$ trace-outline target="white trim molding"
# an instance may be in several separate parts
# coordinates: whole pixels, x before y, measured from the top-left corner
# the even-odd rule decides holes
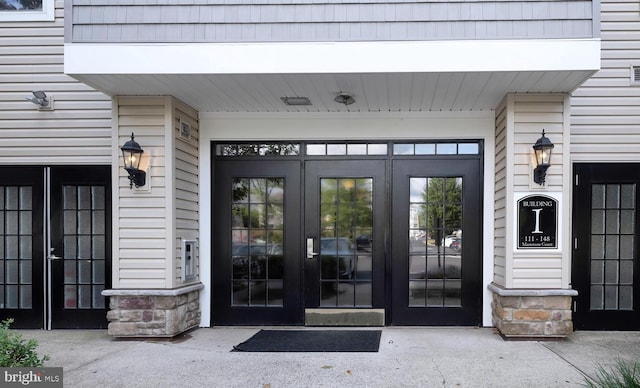
[[[268,43],[177,43],[154,44],[67,43],[64,50],[65,64],[65,73],[78,75],[87,74],[272,74],[424,72],[565,71],[587,70],[595,71],[600,69],[600,39],[515,39],[511,40],[465,40],[443,41],[371,42],[332,42],[314,43],[302,42]]]

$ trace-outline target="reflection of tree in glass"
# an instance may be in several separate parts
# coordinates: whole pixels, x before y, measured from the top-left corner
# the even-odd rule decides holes
[[[232,197],[234,203],[242,203],[247,202],[249,190],[248,183],[248,179],[242,179],[236,178],[233,180]]]
[[[320,218],[323,230],[322,237],[344,237],[348,238],[353,242],[360,231],[371,229],[373,222],[373,214],[371,204],[372,181],[369,177],[359,179],[322,179],[321,190],[322,213]]]
[[[43,0],[0,0],[0,10],[41,10],[42,8]]]
[[[427,221],[430,229],[442,228],[445,234],[450,234],[462,227],[462,179],[455,177],[449,177],[447,178],[429,178],[426,190],[423,194],[424,201],[427,203],[428,209],[423,206],[420,210],[427,213]]]
[[[219,151],[222,155],[245,156],[258,155],[262,156],[275,155],[287,156],[288,155],[299,155],[299,144],[276,143],[278,144],[232,144],[220,145]]]
[[[279,178],[234,178],[232,186],[232,198],[235,205],[232,207],[233,217],[240,217],[243,227],[253,230],[270,228],[269,220],[277,220],[279,229],[284,218],[283,209],[283,179]],[[270,238],[270,242],[282,243],[282,233],[269,233]],[[261,234],[257,231],[251,235]]]

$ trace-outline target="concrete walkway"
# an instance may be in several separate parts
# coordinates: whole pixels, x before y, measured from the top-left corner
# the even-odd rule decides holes
[[[172,340],[114,340],[103,331],[56,330],[52,331],[20,331],[25,338],[35,338],[39,343],[38,352],[52,357],[46,366],[62,366],[64,370],[64,387],[255,387],[262,388],[295,387],[573,387],[584,386],[586,376],[593,376],[598,366],[611,367],[617,358],[640,361],[640,332],[576,332],[566,340],[557,342],[505,341],[492,329],[385,327],[382,331],[379,353],[248,353],[230,352],[234,346],[252,336],[259,328],[201,328]]]

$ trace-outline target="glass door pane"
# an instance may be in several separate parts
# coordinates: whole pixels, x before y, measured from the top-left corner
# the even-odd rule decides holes
[[[284,242],[284,214],[283,194],[285,190],[283,178],[235,178],[232,182],[232,223],[231,238],[232,254],[231,258],[233,270],[231,275],[232,291],[232,306],[283,306],[283,282],[285,249]]]
[[[372,307],[372,286],[371,267],[373,254],[371,245],[373,224],[373,178],[321,178],[320,183],[320,289],[320,307]]]
[[[33,244],[33,188],[29,186],[0,186],[0,248],[0,309],[13,309],[28,310],[33,307],[33,254],[32,250]]]
[[[63,309],[105,309],[105,298],[100,294],[105,288],[105,275],[104,271],[106,254],[105,249],[106,232],[105,219],[105,209],[106,205],[105,186],[91,185],[64,185],[62,189],[63,221],[64,298]]]
[[[461,306],[462,240],[462,177],[412,177],[409,181],[410,193],[409,210],[409,232],[408,236],[409,256],[408,275],[409,307],[430,307]]]
[[[635,223],[636,215],[635,200],[636,184],[593,184],[591,190],[591,244],[590,267],[591,271],[590,280],[590,307],[591,311],[615,310],[633,311],[633,288],[636,227]]]

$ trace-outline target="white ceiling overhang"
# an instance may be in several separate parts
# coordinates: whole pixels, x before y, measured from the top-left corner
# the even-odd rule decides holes
[[[114,44],[85,44],[71,43],[65,45],[65,73],[110,95],[173,95],[202,112],[233,112],[450,111],[493,110],[506,93],[569,93],[600,68],[600,39],[549,39],[534,40],[379,42],[300,43],[266,43]],[[309,106],[287,106],[280,97],[308,97],[311,102]],[[335,102],[334,98],[340,91],[354,94],[356,103],[346,106]]]

